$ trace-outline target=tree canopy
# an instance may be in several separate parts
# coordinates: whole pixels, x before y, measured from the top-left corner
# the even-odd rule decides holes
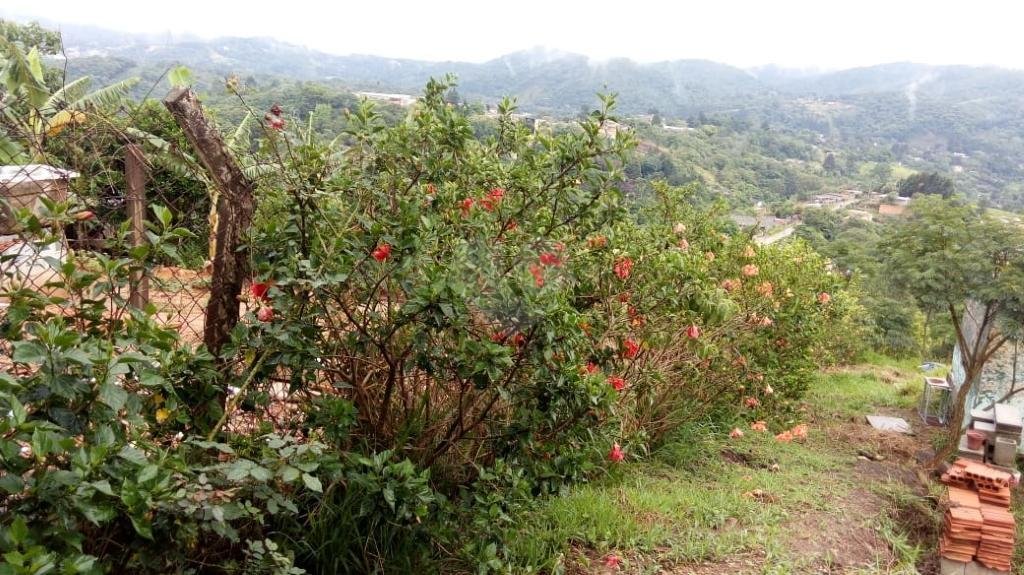
[[[900,181],[898,188],[898,194],[902,197],[912,197],[918,194],[929,194],[938,195],[944,198],[950,198],[954,192],[954,184],[952,180],[938,173],[930,172],[928,173],[917,173],[909,176]]]

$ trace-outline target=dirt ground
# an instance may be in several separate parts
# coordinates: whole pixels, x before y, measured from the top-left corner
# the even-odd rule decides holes
[[[789,534],[784,543],[784,554],[794,559],[790,570],[765,570],[765,558],[756,554],[732,558],[726,562],[688,566],[673,570],[672,574],[703,575],[749,574],[785,572],[807,574],[892,573],[898,561],[889,541],[881,535],[878,527],[880,518],[894,515],[897,523],[902,519],[908,523],[895,528],[918,531],[908,533],[910,541],[930,548],[935,534],[912,524],[923,519],[919,517],[900,517],[893,509],[892,503],[873,489],[882,484],[899,484],[928,501],[930,479],[927,469],[922,466],[932,455],[931,443],[935,436],[942,433],[942,429],[924,426],[914,409],[882,408],[872,413],[902,417],[913,425],[915,435],[876,431],[860,416],[836,419],[834,414],[823,413],[811,418],[810,424],[823,431],[828,439],[822,445],[852,446],[865,454],[850,458],[848,466],[836,469],[836,479],[863,486],[854,488],[842,498],[830,502],[828,511],[814,509],[796,512],[784,526],[783,531]],[[921,575],[938,574],[937,559],[932,551],[923,554],[916,566]]]
[[[673,559],[673,546],[679,546],[679,540],[654,549],[617,545],[597,551],[593,543],[575,542],[568,556],[566,572],[575,574],[664,573],[673,575],[878,574],[900,573],[938,575],[937,549],[941,488],[925,466],[934,454],[932,447],[946,429],[926,426],[914,408],[919,374],[864,365],[834,375],[846,379],[845,388],[832,387],[832,374],[825,373],[818,392],[808,399],[805,421],[812,431],[807,441],[785,454],[753,450],[741,440],[725,443],[718,457],[736,472],[716,483],[680,476],[683,490],[707,491],[708,502],[723,494],[757,487],[744,494],[771,511],[752,524],[749,517],[730,518],[713,532],[697,534],[713,549],[718,544],[723,551],[697,552],[713,559]],[[910,435],[875,430],[865,421],[868,414],[898,416],[909,422],[915,433]],[[736,544],[729,534],[746,532],[756,539]],[[610,554],[622,559],[618,568],[604,565]],[[785,484],[790,480],[801,483],[788,490]]]

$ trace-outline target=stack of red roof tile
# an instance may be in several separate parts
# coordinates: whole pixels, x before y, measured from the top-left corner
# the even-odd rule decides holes
[[[943,557],[956,561],[969,562],[975,559],[984,566],[998,571],[1010,571],[1015,539],[1015,519],[1009,510],[1011,474],[974,461],[958,459],[952,467],[943,474],[942,481],[949,486],[949,505],[944,518],[944,530],[940,545],[940,553]]]

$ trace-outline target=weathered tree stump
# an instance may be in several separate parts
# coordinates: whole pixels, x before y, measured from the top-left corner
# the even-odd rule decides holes
[[[227,147],[221,135],[205,115],[196,94],[188,88],[176,88],[164,99],[164,103],[184,133],[219,192],[216,202],[217,220],[211,283],[204,330],[204,343],[213,354],[219,355],[223,344],[229,340],[231,331],[238,321],[240,310],[239,296],[248,271],[248,254],[239,248],[251,223],[254,210],[253,184],[244,174]]]

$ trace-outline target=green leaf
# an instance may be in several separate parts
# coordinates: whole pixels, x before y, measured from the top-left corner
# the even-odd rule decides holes
[[[316,477],[307,473],[303,473],[302,478],[303,482],[307,488],[313,491],[318,493],[322,493],[322,484],[320,480]]]
[[[236,482],[242,480],[249,476],[250,470],[253,465],[250,461],[244,459],[240,459],[229,465],[226,475],[226,480]]]
[[[115,411],[119,411],[126,403],[128,396],[127,392],[117,385],[108,381],[101,385],[98,396],[98,400],[108,406]]]
[[[287,466],[282,469],[281,474],[281,479],[287,483],[291,483],[299,479],[301,472],[296,468],[291,466]]]
[[[46,348],[40,343],[36,341],[17,341],[13,343],[14,349],[12,356],[13,361],[18,363],[37,364],[41,364],[45,362],[48,355]]]
[[[161,224],[164,229],[169,228],[173,218],[171,211],[163,205],[153,204],[151,207],[157,219]]]
[[[272,473],[267,468],[257,465],[253,465],[249,471],[250,476],[258,481],[266,482],[272,478]]]
[[[7,531],[8,536],[13,544],[17,546],[26,541],[29,533],[26,521],[21,515],[17,515],[14,519]]]
[[[79,555],[70,561],[64,560],[62,572],[67,573],[86,573],[92,570],[97,560],[96,557],[89,555]]]
[[[145,370],[139,376],[139,380],[140,384],[146,387],[161,387],[165,382],[164,378],[157,372],[150,370]]]
[[[19,427],[25,423],[27,419],[27,411],[21,402],[14,396],[10,396],[9,400],[11,408],[11,415],[13,422],[13,427]]]
[[[24,482],[20,476],[8,473],[0,477],[0,489],[10,494],[16,494],[21,493],[24,487]]]
[[[176,66],[169,71],[167,77],[172,88],[184,88],[190,86],[193,81],[193,75],[189,68],[182,66]]]
[[[134,528],[139,535],[147,539],[153,540],[151,522],[143,517],[137,517],[133,515],[130,517]]]
[[[101,493],[110,496],[115,496],[111,485],[108,480],[101,480],[99,481],[95,481],[89,484],[94,488]]]
[[[148,463],[145,453],[139,449],[131,446],[126,445],[120,450],[118,455],[122,458],[137,465],[143,465]]]
[[[145,483],[157,477],[159,471],[159,467],[154,464],[149,464],[144,467],[140,472],[137,478],[137,483]]]

